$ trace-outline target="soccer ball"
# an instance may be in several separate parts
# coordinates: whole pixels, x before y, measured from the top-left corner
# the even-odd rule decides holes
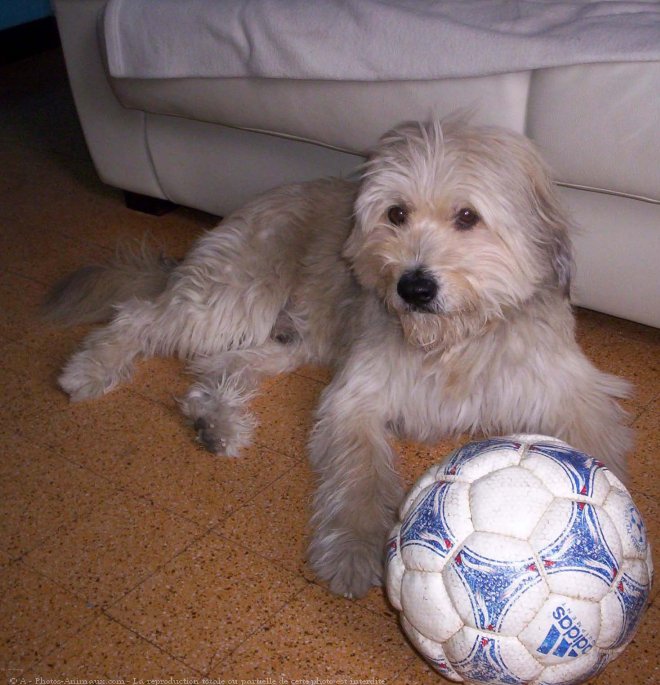
[[[454,451],[443,464],[431,468],[412,488],[400,509],[400,520],[391,533],[386,552],[386,582],[388,595],[411,642],[437,671],[451,681],[496,684],[578,684],[597,674],[626,648],[637,628],[648,599],[652,576],[652,561],[643,521],[626,488],[601,462],[552,437],[518,435],[470,443]]]

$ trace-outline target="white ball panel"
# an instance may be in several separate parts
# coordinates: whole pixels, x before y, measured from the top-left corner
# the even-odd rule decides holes
[[[607,649],[613,646],[619,637],[624,633],[625,623],[625,619],[624,606],[620,599],[615,591],[611,591],[600,601],[601,619],[601,628],[597,643],[597,647]]]
[[[449,662],[441,645],[434,641],[427,638],[414,628],[406,618],[402,614],[401,619],[401,624],[404,631],[412,643],[435,670],[449,680],[456,682],[464,682],[464,680],[453,668]]]
[[[577,684],[582,683],[596,675],[604,668],[611,659],[607,654],[601,653],[598,649],[594,648],[591,652],[567,662],[546,667],[542,672],[538,681],[546,685],[567,685],[571,683]]]
[[[541,434],[530,434],[521,433],[517,434],[512,434],[504,437],[503,439],[518,442],[527,447],[534,444],[541,443],[552,445],[557,445],[566,447],[570,447],[567,443],[555,437]]]
[[[597,603],[559,596],[552,594],[528,626],[520,633],[519,638],[535,658],[545,665],[568,662],[587,654],[594,649],[600,628],[600,609]]]
[[[629,560],[625,562],[621,573],[614,586],[600,603],[601,617],[601,631],[598,641],[598,646],[609,649],[616,649],[624,647],[631,641],[637,629],[647,603],[650,591],[650,578],[645,560]]]
[[[619,570],[623,557],[620,539],[615,527],[605,510],[594,505],[557,498],[547,510],[543,518],[530,537],[530,542],[543,564],[551,591],[560,594],[598,601],[605,595]]]
[[[475,532],[464,543],[457,554],[443,572],[446,588],[456,610],[465,624],[475,628],[498,632],[504,635],[515,635],[530,621],[549,595],[547,585],[536,566],[530,546],[526,542],[489,533]]]
[[[623,482],[613,473],[609,469],[605,468],[605,475],[607,479],[611,486],[615,488],[623,491],[627,491],[627,489]]]
[[[470,507],[475,530],[497,533],[521,539],[527,539],[551,502],[553,497],[538,478],[527,470],[517,466],[513,466],[489,474],[474,482],[470,491]]]
[[[399,533],[401,525],[399,522],[392,530],[386,548],[386,556],[385,573],[387,594],[392,605],[399,611],[401,611],[401,584],[403,575],[405,568],[399,550]]]
[[[528,652],[517,638],[495,635],[466,626],[444,644],[444,651],[457,672],[469,682],[492,682],[501,673],[499,682],[516,682],[516,678],[526,682],[534,678],[542,671],[542,667]],[[506,681],[502,676],[508,677]]]
[[[465,482],[473,482],[487,474],[506,467],[519,464],[521,458],[522,446],[521,442],[504,438],[496,438],[480,442],[472,442],[455,451],[442,463],[441,468],[438,472],[438,478],[443,474],[448,478],[457,478]]]
[[[441,572],[454,550],[473,530],[469,506],[469,485],[459,482],[438,482],[421,492],[403,522],[400,535],[400,551],[406,569]]]
[[[406,571],[403,576],[401,591],[401,601],[403,613],[411,624],[421,633],[431,640],[441,643],[446,640],[463,626],[462,621],[453,606],[445,588],[441,574],[412,571]]]
[[[648,545],[646,529],[640,513],[629,494],[613,487],[603,505],[617,529],[623,548],[623,553],[626,558],[633,558],[644,559],[647,553]]]

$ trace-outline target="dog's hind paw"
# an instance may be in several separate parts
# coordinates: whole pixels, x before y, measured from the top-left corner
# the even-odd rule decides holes
[[[64,368],[57,381],[60,388],[69,395],[71,401],[76,402],[97,398],[109,392],[121,381],[120,375],[109,375],[102,366],[84,352],[73,356]]]

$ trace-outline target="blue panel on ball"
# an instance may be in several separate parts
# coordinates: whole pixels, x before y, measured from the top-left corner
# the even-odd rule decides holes
[[[434,484],[426,495],[412,511],[410,511],[403,523],[400,534],[402,551],[405,547],[413,545],[421,546],[442,557],[447,557],[457,542],[456,535],[447,521],[445,510],[449,489],[453,486],[449,482],[440,482]]]
[[[624,572],[616,586],[616,597],[621,607],[623,615],[623,623],[621,632],[612,647],[616,649],[625,645],[631,640],[636,630],[644,612],[644,608],[648,600],[650,589],[650,584],[643,585]]]
[[[528,589],[542,582],[542,577],[532,557],[514,561],[504,561],[487,557],[474,551],[465,545],[453,560],[451,571],[457,575],[463,585],[470,600],[475,627],[495,632],[500,629],[503,621],[511,608]]]
[[[512,673],[507,666],[502,658],[499,641],[491,636],[477,635],[468,656],[453,665],[456,671],[466,679],[476,683],[482,683],[490,685],[520,685],[526,682]]]
[[[548,576],[568,571],[587,574],[601,580],[610,586],[618,571],[618,563],[607,542],[600,523],[596,509],[592,505],[573,501],[570,519],[566,527],[554,541],[538,552]]]
[[[527,455],[539,454],[550,458],[562,468],[567,476],[574,494],[586,496],[592,496],[594,489],[594,480],[597,470],[604,466],[599,460],[567,446],[555,445],[547,443],[538,443],[530,446]]]

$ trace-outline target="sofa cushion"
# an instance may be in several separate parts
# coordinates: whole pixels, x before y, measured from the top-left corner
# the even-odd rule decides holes
[[[660,201],[660,135],[658,99],[660,92],[660,61],[652,63],[595,64],[540,70],[532,78],[528,103],[527,134],[538,143],[559,180],[568,185],[653,200]]]
[[[468,109],[475,106],[474,118],[522,131],[524,127],[531,72],[516,73],[456,79],[374,82],[239,78],[229,79],[112,79],[112,86],[120,102],[126,107],[158,114],[165,114],[304,140],[355,154],[362,154],[375,143],[383,132],[404,120],[426,119],[435,113],[441,116],[462,107]]]
[[[405,119],[424,119],[433,114],[444,115],[459,107],[474,108],[474,120],[502,125],[527,134],[538,143],[555,172],[558,182],[571,186],[660,201],[659,133],[655,100],[648,94],[660,92],[660,62],[595,64],[469,78],[426,81],[396,81],[372,83],[270,79],[111,79],[117,98],[128,108],[278,135],[311,142],[354,154],[363,154],[385,130]]]
[[[105,11],[103,26],[109,71],[115,78],[141,78],[236,77],[376,81],[464,77],[584,63],[660,59],[660,7],[654,2],[575,2],[519,0],[515,3],[487,0],[327,0],[323,2],[266,0],[110,0]]]

